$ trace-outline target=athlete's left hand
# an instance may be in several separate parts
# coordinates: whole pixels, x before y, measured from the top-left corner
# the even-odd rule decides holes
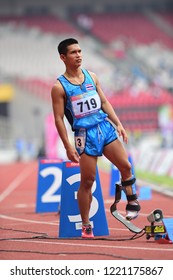
[[[80,156],[78,154],[76,149],[71,145],[66,149],[66,152],[68,159],[72,161],[73,162],[74,162],[78,163],[80,159]]]
[[[124,128],[121,124],[118,124],[117,127],[117,131],[119,135],[119,136],[123,138],[123,142],[126,142],[124,143],[128,144],[128,137]]]

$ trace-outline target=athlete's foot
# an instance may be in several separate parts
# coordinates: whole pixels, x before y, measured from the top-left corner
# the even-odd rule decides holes
[[[90,224],[88,225],[82,225],[82,238],[90,238],[90,239],[94,238],[94,236],[91,225]]]
[[[139,212],[141,208],[138,201],[136,200],[134,201],[128,202],[127,206],[126,207],[126,219],[130,221],[131,220],[133,220],[137,218],[139,214]]]

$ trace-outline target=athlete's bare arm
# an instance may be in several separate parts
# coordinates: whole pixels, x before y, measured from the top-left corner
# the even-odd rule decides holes
[[[64,108],[66,100],[65,93],[63,88],[59,81],[57,81],[52,88],[51,92],[52,104],[55,122],[56,127],[60,137],[63,143],[66,150],[67,155],[69,160],[76,162],[79,162],[79,156],[76,150],[71,144],[69,140],[67,130],[64,121]]]

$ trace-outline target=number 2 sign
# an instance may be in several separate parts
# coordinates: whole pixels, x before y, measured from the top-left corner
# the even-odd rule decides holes
[[[57,160],[41,159],[39,160],[38,177],[37,196],[36,207],[36,211],[37,213],[50,212],[57,212],[59,208],[61,198],[61,194],[62,172],[62,161]]]

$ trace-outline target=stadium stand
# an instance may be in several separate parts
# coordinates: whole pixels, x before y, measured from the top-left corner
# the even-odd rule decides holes
[[[94,13],[88,13],[87,15],[92,21],[92,25],[89,30],[92,35],[106,46],[108,54],[112,50],[112,57],[115,61],[115,65],[119,64],[121,69],[125,59],[126,74],[124,70],[122,75],[126,75],[126,79],[123,79],[120,88],[116,90],[116,86],[114,88],[114,92],[110,99],[125,127],[132,131],[138,130],[147,131],[159,129],[158,114],[160,106],[167,104],[172,104],[172,95],[168,92],[173,89],[172,76],[172,61],[173,37],[168,34],[151,19],[151,13],[147,12],[143,13],[116,13],[114,12],[108,13],[103,12],[98,14]],[[75,20],[78,21],[78,15],[74,15]],[[116,84],[116,72],[114,80]],[[158,18],[160,15],[154,16]]]
[[[169,11],[165,12],[159,12],[159,16],[161,17],[166,21],[173,27],[173,17],[172,12],[167,12]]]
[[[136,13],[125,14],[123,13],[109,13],[93,14],[88,14],[93,23],[90,32],[105,43],[109,44],[119,39],[123,38],[131,44],[150,44],[156,42],[163,44],[167,47],[173,48],[173,40],[163,32],[149,20],[147,18],[144,14]]]
[[[57,45],[59,41],[67,37],[72,36],[79,38],[82,46],[87,52],[87,59],[85,61],[85,67],[89,68],[94,71],[102,71],[102,75],[107,72],[107,76],[110,80],[113,67],[111,63],[106,61],[101,55],[95,53],[93,40],[84,36],[81,36],[80,32],[67,23],[63,25],[64,21],[61,22],[61,28],[64,26],[63,31],[61,35],[58,31],[56,33],[48,31],[45,32],[42,23],[30,19],[23,17],[19,21],[18,17],[14,17],[9,20],[2,19],[0,30],[1,41],[0,44],[0,51],[2,55],[0,62],[0,70],[4,81],[6,79],[11,81],[15,88],[15,100],[11,104],[11,118],[5,121],[3,127],[1,146],[4,148],[4,145],[12,146],[12,139],[18,139],[20,135],[24,135],[27,139],[33,139],[34,144],[39,148],[43,141],[42,139],[44,132],[44,126],[39,127],[36,129],[35,124],[39,123],[33,119],[39,120],[41,124],[44,124],[46,115],[51,111],[51,105],[50,94],[51,88],[57,77],[59,75],[64,71],[64,67],[62,63],[58,63]],[[5,135],[9,135],[9,141],[5,141]],[[52,30],[56,30],[57,21],[54,20],[55,27]],[[95,65],[93,65],[93,57],[95,57]],[[104,80],[108,87],[109,81]],[[32,22],[32,27],[27,22]],[[4,126],[6,129],[6,133],[4,133]],[[32,114],[37,111],[39,114]],[[27,106],[23,105],[21,104],[27,104]]]
[[[173,38],[153,21],[150,16],[133,11],[133,13],[119,13],[111,11],[111,13],[104,9],[98,13],[87,10],[84,17],[91,20],[89,28],[82,26],[79,18],[84,12],[69,13],[69,8],[63,15],[46,13],[47,14],[16,14],[0,15],[0,66],[1,82],[8,81],[14,85],[16,98],[11,104],[10,118],[4,122],[0,119],[0,126],[3,130],[1,145],[8,145],[4,138],[9,138],[11,143],[21,135],[25,135],[28,141],[32,139],[38,150],[43,143],[44,125],[39,131],[33,123],[44,123],[45,116],[51,111],[50,91],[56,77],[64,71],[63,63],[58,63],[57,43],[67,37],[76,37],[80,42],[84,56],[83,66],[97,73],[99,77],[104,90],[126,128],[132,132],[138,131],[143,132],[160,130],[158,117],[160,106],[167,104],[173,104],[173,78]],[[157,16],[172,26],[171,13],[157,11]],[[21,104],[29,104],[24,110]],[[26,122],[29,129],[26,133]]]
[[[10,24],[11,22],[14,26],[18,27],[22,26],[22,25],[29,28],[33,28],[36,27],[40,29],[40,31],[47,33],[64,34],[68,34],[72,33],[76,34],[78,33],[76,29],[71,25],[67,22],[65,20],[61,19],[56,16],[50,15],[43,15],[29,16],[25,15],[27,16],[1,16],[0,20],[1,22],[1,24],[6,23]]]

